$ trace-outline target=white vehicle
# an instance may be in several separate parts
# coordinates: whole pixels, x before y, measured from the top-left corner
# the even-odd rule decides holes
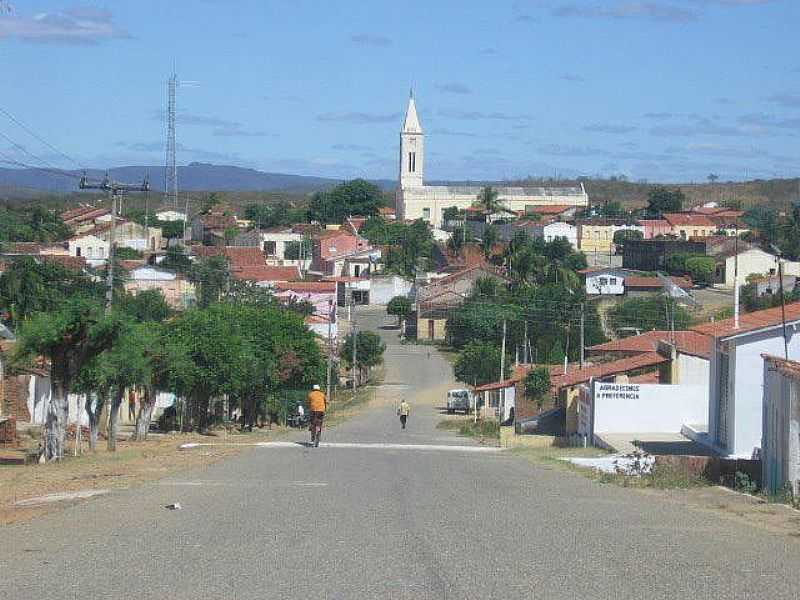
[[[447,392],[447,412],[451,414],[455,413],[457,411],[463,411],[466,415],[473,410],[473,396],[470,390],[466,389],[454,389]]]

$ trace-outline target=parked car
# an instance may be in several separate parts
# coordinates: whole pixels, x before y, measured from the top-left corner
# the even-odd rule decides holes
[[[462,411],[466,414],[470,413],[473,408],[473,395],[469,389],[454,389],[447,392],[447,403],[446,405],[448,414],[452,414],[458,411]]]

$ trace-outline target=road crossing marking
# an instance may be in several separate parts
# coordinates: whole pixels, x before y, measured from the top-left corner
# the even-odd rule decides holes
[[[499,452],[503,449],[496,447],[451,445],[435,444],[406,444],[384,443],[372,443],[324,442],[320,444],[320,448],[343,449],[392,450],[479,453],[494,453]],[[189,443],[181,445],[180,449],[190,449],[209,446],[251,446],[263,448],[291,448],[298,449],[307,448],[310,444],[303,442],[276,441],[278,442],[261,442],[246,444],[224,443]]]

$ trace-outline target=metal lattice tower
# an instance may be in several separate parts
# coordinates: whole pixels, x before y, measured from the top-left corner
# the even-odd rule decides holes
[[[171,206],[178,211],[178,181],[176,155],[177,144],[176,141],[176,95],[178,84],[177,74],[174,71],[168,82],[167,127],[165,171],[165,205]]]

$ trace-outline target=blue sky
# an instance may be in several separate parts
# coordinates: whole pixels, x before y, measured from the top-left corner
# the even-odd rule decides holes
[[[796,44],[800,5],[796,0],[529,0],[487,2],[411,0],[397,1],[239,0],[72,2],[0,0],[0,106],[80,164],[99,167],[133,164],[163,164],[165,84],[174,60],[180,79],[199,83],[179,89],[179,164],[195,161],[240,165],[268,171],[339,177],[396,178],[398,135],[409,88],[413,85],[426,137],[426,179],[504,179],[528,176],[623,174],[631,178],[666,181],[699,181],[712,172],[726,179],[799,175],[800,59]],[[54,166],[74,166],[0,113],[0,156],[35,163],[8,138]]]

